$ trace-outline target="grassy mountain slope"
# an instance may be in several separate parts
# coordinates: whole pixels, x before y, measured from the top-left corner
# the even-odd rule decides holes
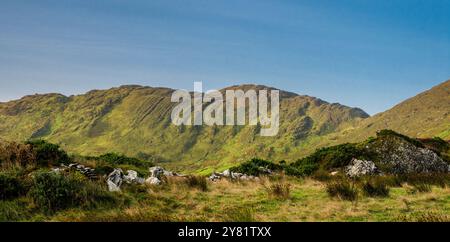
[[[171,124],[170,113],[175,103],[170,102],[172,89],[135,86],[124,86],[106,90],[94,90],[82,95],[66,97],[58,94],[36,95],[28,96],[18,100],[0,104],[0,137],[9,140],[25,140],[31,138],[42,138],[59,144],[68,151],[85,155],[95,155],[113,151],[166,163],[165,166],[172,166],[182,170],[193,170],[206,172],[227,167],[255,156],[273,159],[296,159],[314,150],[316,147],[311,144],[325,136],[368,116],[363,110],[351,108],[338,104],[331,104],[316,98],[280,91],[280,133],[274,137],[259,137],[258,126],[220,126],[216,127],[202,126],[192,126],[178,127]],[[264,86],[245,85],[228,88],[247,90],[251,88],[260,89],[272,89]]]
[[[369,136],[373,136],[377,130],[387,129],[391,129],[412,137],[427,138],[436,136],[450,141],[450,80],[447,81],[401,103],[389,110],[364,120],[358,125],[356,129],[345,132],[344,139],[361,140]]]

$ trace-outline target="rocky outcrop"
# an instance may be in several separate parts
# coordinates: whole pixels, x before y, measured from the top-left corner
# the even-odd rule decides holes
[[[346,167],[345,168],[345,174],[350,177],[355,177],[367,175],[374,175],[379,173],[378,169],[375,164],[375,163],[371,161],[363,160],[353,159],[350,164]]]
[[[397,137],[391,137],[376,143],[368,145],[368,149],[377,154],[379,160],[378,162],[388,169],[390,173],[398,174],[413,173],[441,173],[449,171],[449,165],[440,157],[436,153],[429,149],[417,146],[412,143]]]

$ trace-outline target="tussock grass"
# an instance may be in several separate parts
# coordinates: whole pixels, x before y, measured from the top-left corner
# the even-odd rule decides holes
[[[204,192],[208,191],[208,183],[205,177],[199,176],[188,176],[185,181],[188,186],[188,187],[197,189]]]
[[[379,177],[376,177],[372,178],[368,178],[362,182],[361,187],[364,194],[365,195],[369,197],[388,197],[389,195],[390,189],[387,183],[384,179],[380,179]]]
[[[332,197],[336,197],[342,200],[355,201],[358,199],[358,191],[356,185],[352,183],[347,180],[342,179],[338,179],[327,183],[326,188],[327,193]]]

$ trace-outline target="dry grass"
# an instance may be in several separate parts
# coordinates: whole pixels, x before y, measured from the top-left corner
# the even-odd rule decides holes
[[[450,188],[434,186],[431,192],[410,194],[408,191],[410,187],[391,188],[390,197],[360,197],[357,203],[336,199],[329,196],[326,191],[326,183],[310,179],[285,178],[282,182],[289,185],[290,194],[289,199],[278,199],[268,196],[266,187],[280,184],[280,180],[273,180],[234,182],[223,180],[214,183],[207,181],[208,191],[204,192],[198,189],[192,189],[186,182],[186,178],[170,177],[165,185],[159,186],[143,186],[139,189],[128,190],[125,188],[122,194],[117,194],[123,197],[123,204],[114,209],[94,210],[88,211],[80,209],[73,209],[62,211],[50,217],[39,215],[34,216],[31,220],[70,221],[447,221],[450,211]],[[424,211],[433,211],[425,215]]]

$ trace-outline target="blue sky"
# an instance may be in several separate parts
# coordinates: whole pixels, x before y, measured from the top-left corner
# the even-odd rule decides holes
[[[0,100],[4,101],[35,93],[58,92],[68,95],[125,84],[135,84],[192,89],[194,81],[202,81],[207,89],[243,83],[257,83],[318,97],[330,102],[360,107],[372,114],[386,110],[401,101],[450,78],[450,0],[313,0],[309,1],[267,0],[194,0],[135,0],[103,0],[81,1],[45,0],[1,0],[0,8]]]

